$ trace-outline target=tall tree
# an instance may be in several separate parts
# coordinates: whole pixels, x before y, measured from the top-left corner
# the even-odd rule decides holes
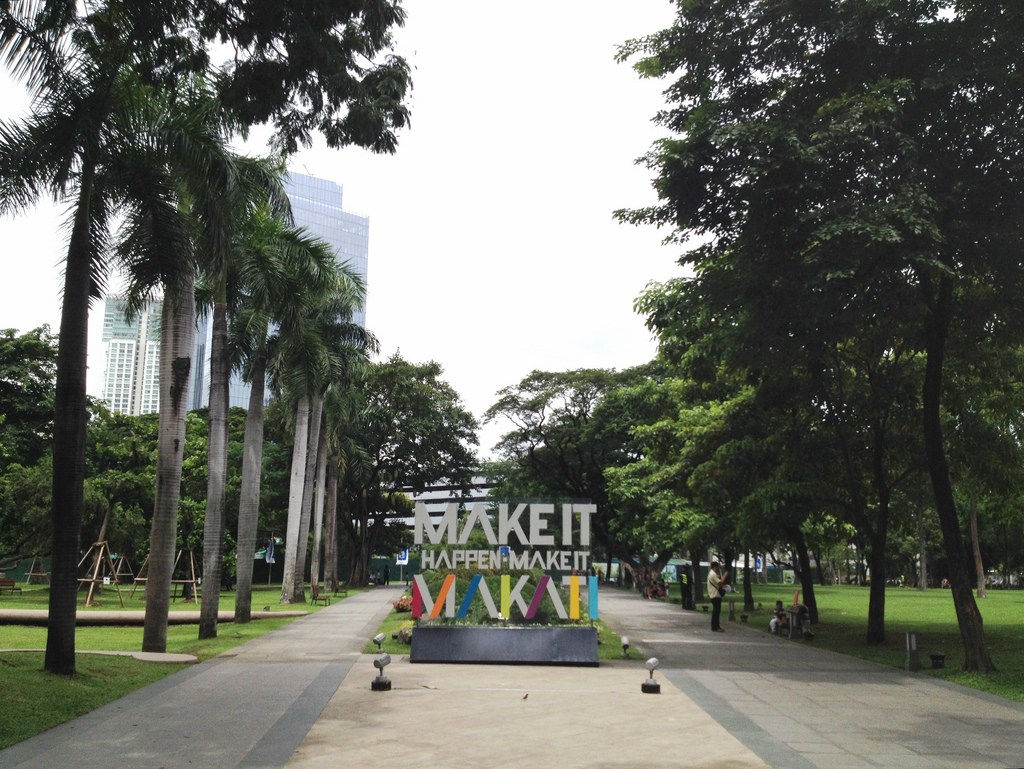
[[[400,5],[386,0],[339,4],[300,0],[285,7],[239,1],[177,0],[156,4],[115,1],[81,3],[86,14],[78,17],[79,3],[61,0],[0,5],[0,52],[13,72],[24,79],[37,109],[22,128],[0,127],[0,210],[28,207],[45,188],[59,198],[76,197],[65,277],[54,429],[54,561],[46,667],[53,672],[74,673],[74,618],[82,503],[85,408],[86,331],[89,297],[101,293],[106,228],[116,207],[119,174],[110,170],[123,149],[147,143],[138,123],[126,130],[124,120],[137,99],[126,98],[129,83],[143,82],[168,95],[191,86],[190,74],[208,74],[211,48],[227,43],[235,49],[234,65],[220,79],[220,103],[245,126],[273,120],[277,144],[288,151],[308,142],[316,129],[332,148],[352,143],[391,152],[409,115],[403,102],[410,84],[408,64],[398,56],[380,56],[392,45],[391,30],[405,21]]]
[[[75,3],[26,3],[0,8],[0,51],[15,74],[22,78],[33,99],[32,113],[20,123],[0,125],[0,210],[21,209],[33,204],[44,189],[60,200],[71,200],[72,225],[66,260],[56,384],[53,456],[53,560],[45,668],[56,673],[73,674],[78,557],[83,504],[86,411],[85,380],[87,349],[87,322],[90,300],[100,295],[106,275],[113,217],[117,212],[137,213],[140,194],[166,193],[169,186],[161,175],[165,160],[159,152],[167,146],[163,111],[151,108],[157,97],[133,70],[145,46],[136,26],[139,8],[114,2],[100,5],[85,17],[76,16]],[[167,241],[179,230],[171,215],[161,223]],[[172,214],[172,207],[162,206],[159,211]]]
[[[504,434],[496,448],[511,470],[505,480],[511,491],[533,493],[557,499],[585,499],[598,506],[599,513],[591,522],[596,540],[607,552],[639,568],[648,566],[634,561],[638,554],[656,552],[665,562],[677,543],[660,538],[646,538],[640,528],[626,524],[628,510],[619,510],[608,496],[606,474],[609,469],[627,463],[631,457],[629,435],[640,410],[645,408],[641,401],[615,400],[609,397],[621,388],[642,382],[651,372],[646,366],[625,370],[583,369],[561,372],[532,372],[518,383],[501,389],[496,402],[484,414],[486,422],[502,420],[512,427]]]
[[[377,349],[377,338],[350,320],[365,298],[365,285],[348,264],[339,266],[336,279],[319,299],[319,305],[311,305],[296,325],[282,330],[282,353],[277,359],[276,368],[279,381],[284,381],[296,402],[295,436],[292,463],[284,573],[281,602],[304,602],[304,576],[311,511],[312,493],[325,392],[335,383],[347,384],[353,367],[358,365]]]
[[[283,169],[280,163],[232,156],[226,152],[218,179],[222,186],[215,200],[216,208],[205,210],[203,231],[207,241],[200,267],[210,286],[212,295],[210,362],[208,482],[204,527],[203,570],[205,585],[202,596],[199,629],[199,639],[216,637],[223,564],[226,480],[227,470],[228,392],[232,365],[228,341],[228,310],[234,259],[238,252],[235,246],[238,239],[237,232],[252,211],[270,199],[272,208],[287,210],[287,200],[281,180]]]
[[[162,309],[160,359],[160,404],[155,504],[151,527],[142,651],[162,653],[166,651],[169,604],[177,542],[177,527],[189,391],[194,366],[195,311],[192,275],[187,270],[182,276],[183,282],[178,289],[165,295]]]
[[[980,616],[969,587],[967,558],[952,486],[942,420],[947,366],[966,352],[965,342],[985,328],[1016,346],[1024,330],[1012,311],[1024,292],[1020,262],[1022,183],[1022,127],[1012,116],[1024,85],[1018,62],[1024,11],[1015,3],[914,2],[851,0],[830,5],[752,0],[710,0],[700,3],[681,2],[674,27],[623,47],[623,57],[640,56],[637,67],[644,75],[673,78],[659,122],[675,135],[658,143],[648,157],[662,202],[648,209],[621,213],[624,220],[668,225],[680,242],[692,234],[711,236],[683,257],[697,281],[718,299],[702,311],[734,324],[733,343],[759,354],[762,369],[797,346],[858,337],[860,326],[891,321],[908,349],[921,351],[926,359],[920,387],[923,444],[954,583],[953,595],[969,670],[992,670]]]
[[[360,447],[358,452],[350,450],[343,468],[341,497],[344,510],[339,522],[346,533],[350,549],[349,584],[367,584],[370,559],[389,519],[408,516],[410,509],[405,490],[423,491],[426,486],[445,480],[456,486],[468,486],[477,463],[473,448],[477,443],[477,421],[464,407],[458,394],[442,377],[443,369],[435,362],[417,364],[407,361],[396,354],[382,363],[361,368],[354,384],[364,400],[356,424],[352,426],[351,438]]]
[[[251,614],[252,559],[247,555],[255,551],[258,524],[263,454],[263,413],[268,360],[273,354],[271,323],[277,323],[279,328],[292,328],[303,314],[306,303],[323,294],[335,279],[335,255],[326,243],[290,226],[267,206],[255,209],[240,228],[233,265],[239,276],[238,286],[232,293],[237,304],[232,310],[231,334],[232,343],[251,387],[246,426],[237,537],[238,561],[235,622],[248,622]]]

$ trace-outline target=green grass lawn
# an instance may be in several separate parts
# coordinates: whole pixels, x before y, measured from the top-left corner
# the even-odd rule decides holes
[[[0,652],[0,702],[4,715],[0,722],[0,749],[95,709],[181,669],[183,665],[141,662],[131,658],[76,654],[77,674],[73,677],[56,676],[43,671],[43,652]],[[219,623],[217,638],[199,641],[197,624],[169,625],[167,652],[191,654],[203,661],[295,620],[283,616],[257,620],[247,624]],[[76,629],[76,650],[137,651],[141,649],[143,628],[136,626],[81,626]],[[46,643],[46,628],[41,626],[0,625],[0,649],[43,649]],[[46,609],[49,588],[29,586],[21,595],[0,597],[0,608]],[[280,585],[254,588],[252,604],[256,610],[268,605],[279,611],[296,607],[279,605]],[[100,609],[121,608],[115,594],[104,593]],[[220,603],[222,610],[234,610],[234,593],[222,593]],[[196,604],[178,601],[171,610],[196,610]],[[144,609],[143,601],[128,602],[126,595],[126,609]],[[321,607],[305,605],[304,610],[314,611]]]
[[[986,640],[998,672],[988,675],[962,673],[963,651],[950,590],[937,589],[920,591],[910,588],[887,588],[885,615],[886,643],[868,647],[866,640],[869,588],[849,585],[815,586],[819,617],[813,644],[836,652],[902,669],[906,660],[906,632],[916,631],[922,664],[920,673],[1024,702],[1024,590],[990,590],[986,599],[977,599],[984,622]],[[784,605],[792,604],[795,588],[791,585],[755,585],[753,591],[755,606],[760,603],[761,607],[750,614],[750,626],[767,633],[774,601],[782,599]],[[938,650],[946,655],[944,669],[932,669],[928,653]],[[742,607],[742,592],[735,595],[737,615]]]
[[[145,590],[141,586],[132,596],[132,584],[120,588],[121,597],[120,601],[116,589],[109,586],[94,594],[93,604],[87,607],[84,603],[87,594],[85,589],[79,591],[78,610],[89,612],[94,611],[128,610],[145,611]],[[11,594],[6,592],[0,595],[0,609],[30,609],[47,610],[49,598],[49,585],[20,585],[22,593]],[[254,612],[268,605],[271,610],[291,610],[297,608],[293,605],[279,605],[281,586],[277,585],[253,585],[252,606]],[[198,602],[183,599],[179,596],[170,603],[170,611],[197,611],[201,607]],[[235,593],[231,591],[221,591],[219,599],[220,611],[233,611],[235,607]],[[314,609],[307,603],[305,609]]]

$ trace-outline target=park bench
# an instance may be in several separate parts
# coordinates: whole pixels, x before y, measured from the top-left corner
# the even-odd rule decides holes
[[[7,591],[13,595],[15,593],[21,593],[22,591],[21,587],[17,586],[14,579],[8,578],[0,578],[0,593]]]
[[[312,587],[311,590],[310,602],[312,606],[318,603],[323,603],[323,605],[327,606],[331,604],[331,600],[330,596],[320,592],[319,587]]]

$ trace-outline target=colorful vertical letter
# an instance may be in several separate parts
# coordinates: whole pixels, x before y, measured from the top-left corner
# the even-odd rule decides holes
[[[570,577],[569,612],[569,618],[577,621],[580,617],[580,578],[577,574]]]

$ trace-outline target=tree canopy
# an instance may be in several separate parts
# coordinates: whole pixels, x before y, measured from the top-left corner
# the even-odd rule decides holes
[[[875,362],[896,351],[921,356],[919,433],[953,575],[953,592],[970,669],[991,669],[977,608],[970,593],[961,530],[952,489],[942,415],[949,391],[946,370],[970,359],[973,346],[985,336],[1019,347],[1024,329],[1014,308],[1024,296],[1020,258],[1024,129],[1016,116],[1024,82],[1019,64],[1024,14],[1017,3],[906,2],[863,0],[826,3],[706,0],[680,3],[673,27],[627,44],[620,51],[643,76],[665,78],[667,106],[655,120],[670,133],[646,156],[661,202],[648,208],[618,213],[623,220],[669,227],[673,242],[689,244],[679,262],[691,272],[647,305],[650,321],[667,347],[697,345],[762,382],[798,360],[811,378],[824,371],[827,352],[873,341]]]

